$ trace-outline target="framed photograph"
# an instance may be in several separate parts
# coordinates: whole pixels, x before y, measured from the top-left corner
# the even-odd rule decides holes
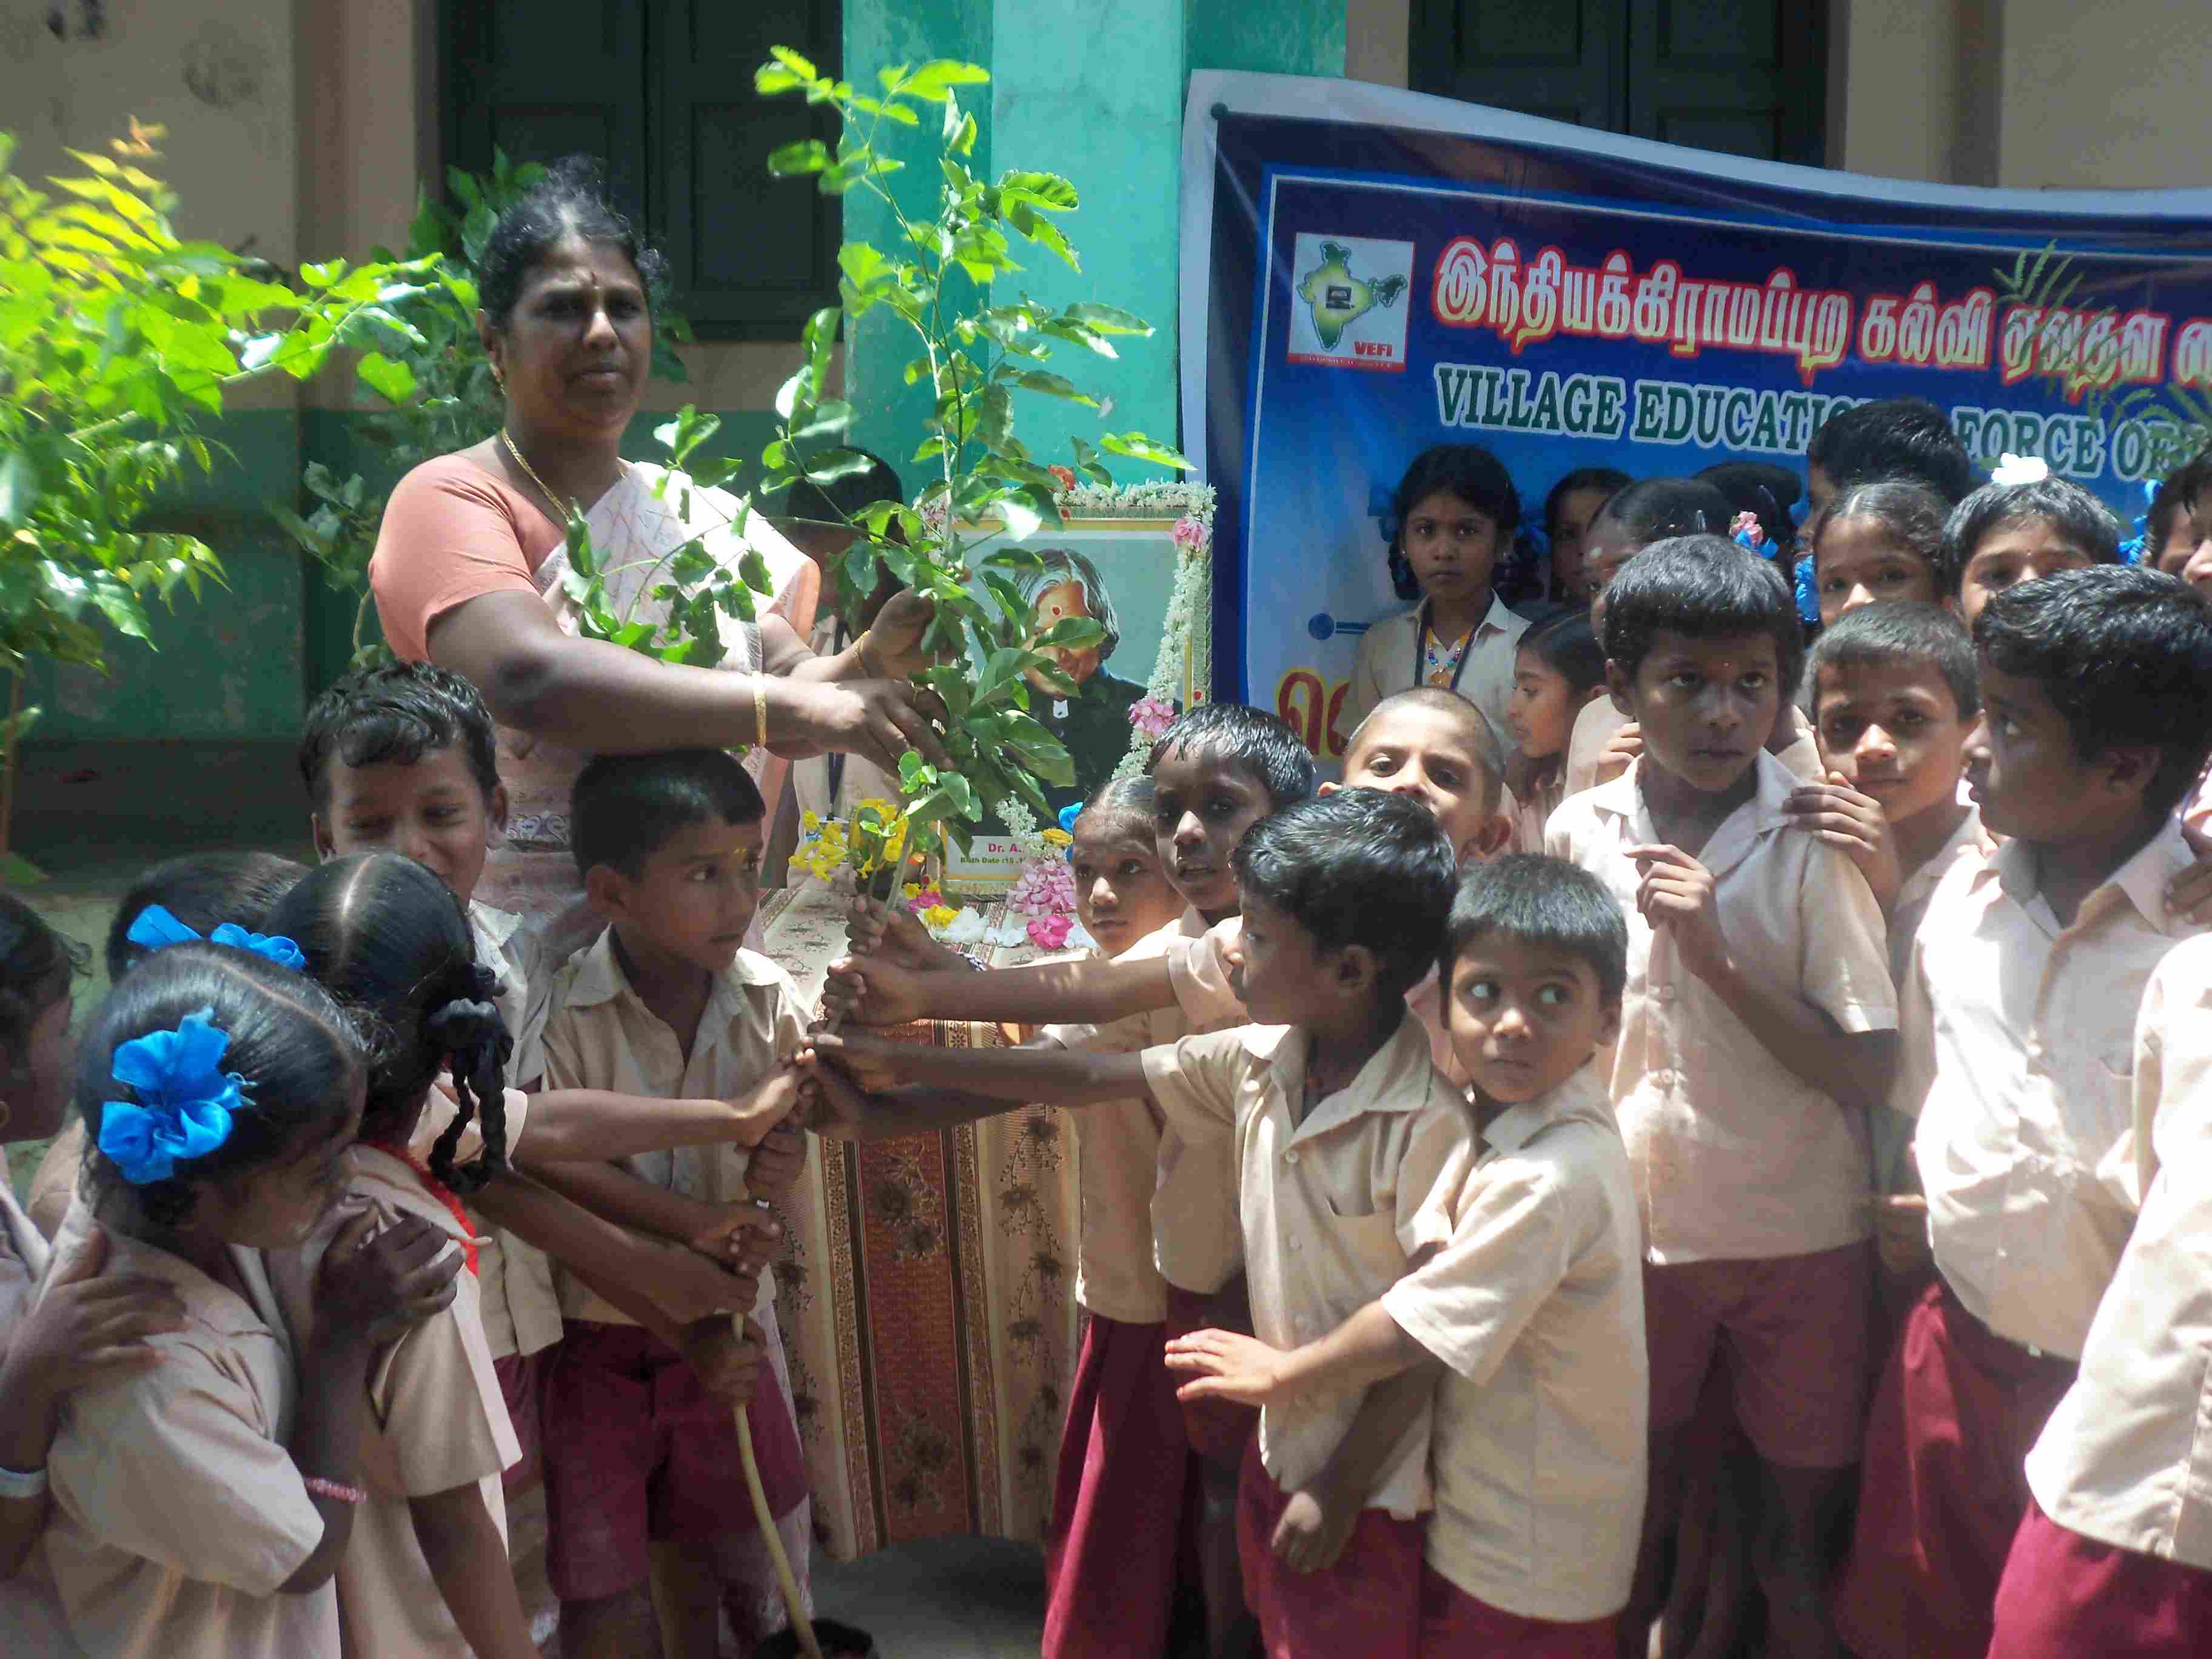
[[[1086,800],[1113,776],[1133,745],[1130,711],[1144,697],[1158,665],[1180,556],[1175,530],[1183,507],[1172,498],[1145,503],[1145,515],[1085,516],[1079,495],[1063,526],[1040,530],[1026,545],[1044,561],[1042,571],[1023,576],[1016,586],[1033,605],[1039,631],[1063,618],[1088,617],[1103,624],[1106,637],[1098,646],[1051,653],[1079,691],[1070,698],[1031,682],[1030,713],[1068,748],[1075,769],[1072,786],[1040,785],[1054,812]],[[965,856],[951,848],[944,884],[949,894],[973,898],[994,896],[1012,887],[1025,860],[1001,824],[986,821]],[[1175,678],[1173,702],[1179,710],[1206,696],[1208,670],[1201,641],[1185,641]],[[1206,629],[1210,611],[1192,632]]]

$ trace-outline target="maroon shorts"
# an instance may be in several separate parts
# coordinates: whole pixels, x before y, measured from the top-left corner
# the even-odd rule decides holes
[[[1995,1601],[1994,1633],[1987,1659],[2076,1659],[2093,1653],[2101,1659],[2157,1659],[2212,1652],[2212,1572],[2085,1538],[2051,1520],[2031,1501],[2007,1560]]]
[[[530,1355],[510,1355],[494,1359],[493,1365],[520,1450],[520,1459],[502,1472],[502,1491],[508,1498],[537,1484],[543,1475],[540,1396],[544,1364],[553,1350],[545,1348]]]
[[[1425,1562],[1420,1574],[1420,1650],[1425,1656],[1480,1655],[1488,1659],[1613,1659],[1617,1646],[1617,1616],[1579,1622],[1554,1622],[1516,1615],[1491,1606],[1462,1589]]]
[[[1133,1324],[1089,1316],[1062,1435],[1046,1560],[1047,1601],[1042,1650],[1046,1659],[1155,1659],[1166,1647],[1188,1499],[1197,1471],[1175,1394],[1177,1379],[1164,1365],[1164,1330],[1160,1324]]]
[[[548,1352],[540,1402],[548,1516],[547,1573],[552,1589],[564,1601],[593,1601],[634,1589],[647,1582],[650,1541],[700,1542],[757,1531],[730,1407],[706,1393],[687,1363],[660,1339],[639,1327],[570,1321],[562,1342]],[[782,1516],[806,1497],[807,1478],[792,1412],[765,1363],[746,1413],[763,1482],[773,1513]]]
[[[1646,1265],[1644,1280],[1650,1381],[1650,1425],[1655,1431],[1680,1431],[1692,1422],[1717,1357],[1725,1361],[1735,1415],[1761,1458],[1784,1468],[1838,1468],[1858,1461],[1866,1387],[1870,1259],[1869,1246],[1856,1244],[1800,1256]]]
[[[2035,1354],[1992,1333],[1963,1307],[1939,1276],[1910,1314],[1870,1413],[1853,1546],[1837,1588],[1833,1611],[1839,1636],[1861,1659],[1985,1659],[1991,1637],[1991,1607],[2006,1559],[2030,1500],[2022,1468],[2025,1457],[2075,1374],[2071,1361]]]
[[[1255,1438],[1248,1443],[1239,1487],[1237,1510],[1239,1556],[1246,1602],[1260,1622],[1266,1659],[1415,1659],[1420,1651],[1424,1522],[1419,1519],[1401,1521],[1377,1509],[1363,1510],[1336,1564],[1328,1571],[1308,1574],[1295,1572],[1273,1555],[1271,1540],[1288,1500],[1263,1468]]]
[[[1256,1407],[1228,1401],[1209,1400],[1179,1403],[1189,1447],[1207,1462],[1221,1469],[1235,1471],[1242,1468],[1245,1450],[1256,1435],[1260,1413]],[[1214,1298],[1168,1285],[1164,1335],[1170,1340],[1215,1324]]]

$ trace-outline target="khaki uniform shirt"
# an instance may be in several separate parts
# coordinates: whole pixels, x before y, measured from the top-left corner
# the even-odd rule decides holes
[[[653,1098],[731,1099],[758,1085],[777,1064],[798,1052],[805,1039],[807,1017],[796,987],[784,970],[765,957],[744,951],[715,981],[687,1060],[678,1037],[632,988],[615,953],[611,928],[560,970],[551,994],[544,1036],[544,1085],[548,1088],[586,1088]],[[725,1206],[744,1200],[749,1152],[741,1147],[724,1145],[659,1151],[621,1161],[638,1178],[702,1204]],[[565,1273],[559,1275],[562,1307],[567,1318],[621,1324],[635,1322]],[[763,1273],[761,1306],[773,1299],[773,1273]]]
[[[1597,875],[1622,906],[1631,941],[1621,1032],[1612,1051],[1599,1054],[1638,1179],[1649,1258],[1657,1264],[1714,1259],[1777,1259],[1842,1248],[1869,1237],[1869,1151],[1865,1118],[1793,1073],[1680,958],[1672,935],[1654,930],[1637,909],[1641,873],[1625,849],[1661,840],[1643,799],[1640,758],[1621,778],[1565,800],[1547,825],[1547,851]],[[1732,957],[1753,981],[1795,994],[1850,1034],[1893,1029],[1897,1013],[1887,959],[1887,926],[1869,885],[1845,854],[1789,826],[1781,809],[1797,781],[1777,759],[1759,754],[1756,792],[1692,853],[1715,879],[1721,925]]]
[[[1284,1350],[1320,1339],[1381,1295],[1452,1233],[1451,1207],[1472,1162],[1469,1109],[1457,1091],[1430,1065],[1425,1033],[1409,1016],[1346,1088],[1316,1103],[1302,1119],[1308,1040],[1297,1028],[1246,1026],[1145,1051],[1145,1077],[1170,1121],[1228,1129],[1234,1140],[1245,1265],[1255,1336]],[[1282,1490],[1294,1491],[1317,1477],[1356,1416],[1364,1389],[1336,1388],[1263,1409],[1259,1432],[1262,1463]],[[1430,1506],[1426,1424],[1382,1474],[1368,1504],[1406,1518]]]
[[[2165,908],[2164,888],[2193,858],[2172,822],[2081,903],[2072,926],[2062,927],[2037,889],[2033,848],[2015,840],[1987,857],[1962,857],[1942,882],[1918,932],[1903,1002],[1903,1040],[1893,1109],[1918,1121],[1914,1146],[1937,1267],[1968,1310],[2011,1342],[2076,1359],[2134,1224],[2137,1200],[2133,1068],[2136,1017],[2153,969],[2179,940],[2201,931]]]
[[[325,1523],[287,1449],[298,1396],[297,1357],[258,1253],[234,1248],[231,1255],[250,1292],[245,1299],[167,1251],[110,1232],[107,1273],[150,1275],[173,1283],[185,1301],[186,1328],[148,1339],[163,1357],[161,1365],[70,1396],[48,1463],[54,1505],[46,1535],[48,1555],[74,1634],[88,1653],[119,1659],[337,1659],[340,1636],[334,1583],[299,1595],[276,1593],[321,1543]],[[64,1221],[63,1238],[87,1224],[81,1201]]]
[[[1382,1293],[1382,1304],[1400,1326],[1449,1368],[1437,1393],[1431,1458],[1437,1506],[1426,1528],[1425,1559],[1448,1580],[1478,1600],[1523,1618],[1573,1623],[1611,1616],[1627,1602],[1645,1497],[1648,1379],[1638,1215],[1629,1161],[1602,1086],[1587,1068],[1551,1094],[1503,1111],[1481,1134],[1477,1161],[1454,1204],[1454,1235],[1446,1247]]]

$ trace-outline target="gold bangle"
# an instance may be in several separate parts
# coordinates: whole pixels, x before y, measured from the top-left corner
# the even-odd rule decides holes
[[[757,745],[765,751],[768,745],[768,720],[765,681],[765,673],[755,676],[755,704],[757,727]]]
[[[872,629],[864,630],[854,643],[854,654],[865,678],[874,678],[875,673],[868,659],[867,650],[872,637]]]

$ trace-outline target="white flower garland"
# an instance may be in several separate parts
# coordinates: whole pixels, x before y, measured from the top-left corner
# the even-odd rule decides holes
[[[1146,519],[1170,521],[1177,561],[1161,643],[1146,690],[1146,696],[1171,706],[1183,695],[1187,678],[1203,690],[1211,684],[1212,542],[1216,497],[1212,487],[1168,481],[1117,486],[1078,485],[1058,491],[1054,498],[1065,519]],[[1025,864],[1062,855],[1044,838],[1046,830],[1026,804],[1011,796],[1000,803],[999,815]],[[1142,774],[1154,739],[1133,727],[1130,747],[1113,774],[1114,780]]]

